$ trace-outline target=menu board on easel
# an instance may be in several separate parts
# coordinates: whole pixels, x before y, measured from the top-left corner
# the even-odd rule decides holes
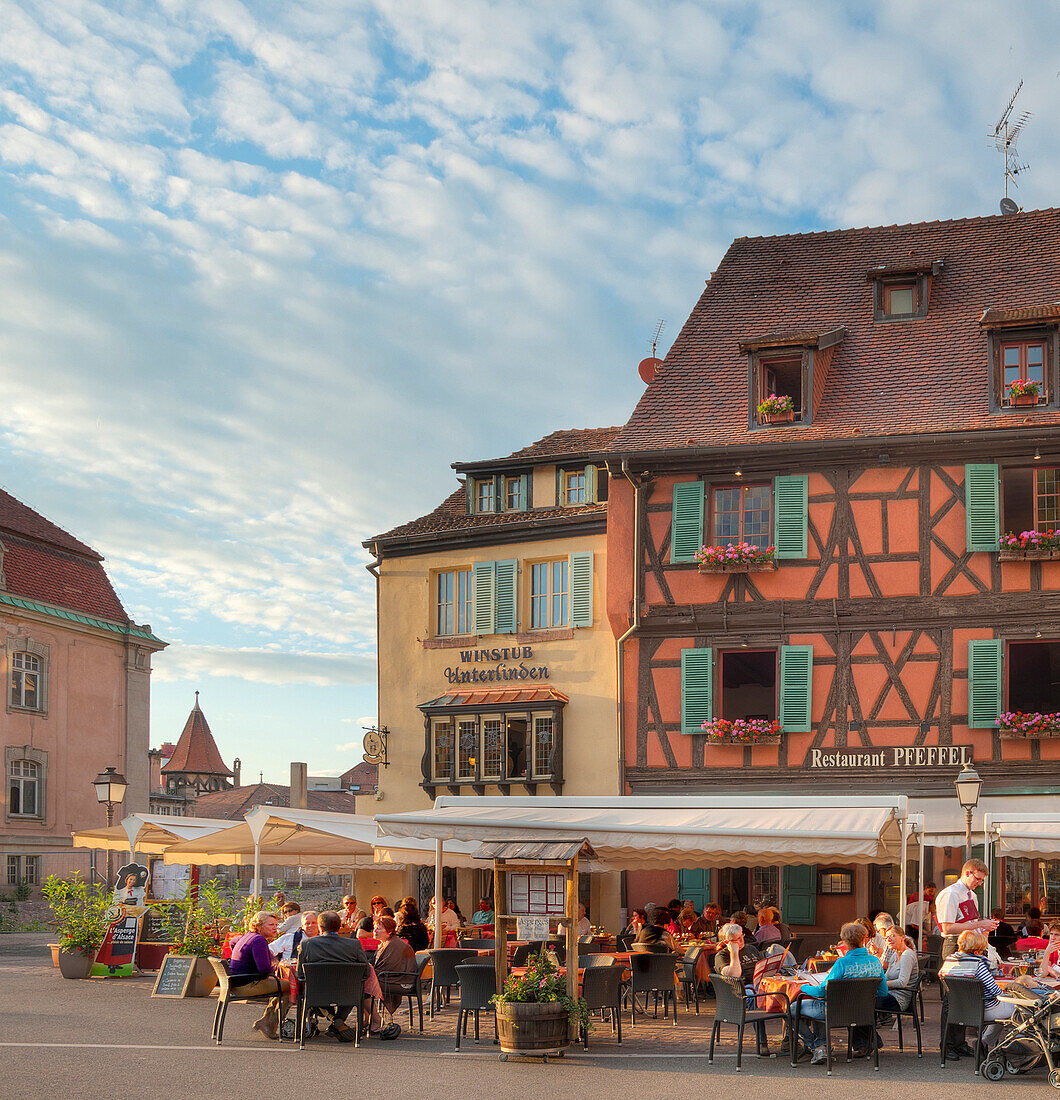
[[[181,998],[185,997],[193,975],[197,956],[169,954],[165,957],[159,969],[151,995],[153,997],[172,997]]]

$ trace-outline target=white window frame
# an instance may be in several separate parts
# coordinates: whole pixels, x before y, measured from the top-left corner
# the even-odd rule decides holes
[[[9,762],[7,767],[9,816],[15,818],[38,819],[42,817],[41,808],[41,798],[43,786],[42,766],[36,761],[20,758]],[[28,788],[33,790],[33,810],[29,812],[24,810],[26,803],[25,793]],[[18,789],[18,811],[11,809],[15,802],[13,795],[16,785]]]
[[[573,506],[588,503],[588,488],[586,472],[583,468],[579,470],[565,470],[562,477],[563,499],[563,506]]]
[[[470,566],[435,573],[434,598],[434,624],[436,637],[448,637],[473,634],[473,574]],[[446,629],[447,624],[454,629]]]
[[[488,514],[496,511],[496,485],[493,477],[474,480],[475,510],[476,514]]]
[[[530,563],[530,608],[529,621],[531,630],[556,629],[570,626],[570,573],[569,558],[562,558]],[[544,606],[546,612],[545,621],[536,621],[539,606]],[[556,566],[560,567],[561,586],[557,592],[556,586]],[[539,579],[543,575],[545,579],[545,591],[538,591]],[[558,621],[555,613],[557,608],[556,599],[560,600]]]
[[[519,476],[504,478],[504,507],[506,511],[526,511],[526,502],[523,498],[523,479]],[[516,496],[515,504],[512,501],[513,488]]]
[[[7,659],[6,695],[5,703],[8,713],[34,714],[46,717],[48,709],[49,669],[49,647],[24,636],[14,636],[7,639],[6,647]],[[36,675],[36,701],[27,706],[25,686],[27,675]]]

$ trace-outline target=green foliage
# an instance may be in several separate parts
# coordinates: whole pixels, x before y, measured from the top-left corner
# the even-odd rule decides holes
[[[199,885],[195,900],[187,899],[180,903],[179,909],[183,917],[183,923],[176,932],[173,951],[182,954],[206,957],[219,955],[227,933],[234,927],[242,927],[243,910],[239,908],[234,900],[224,894],[220,883],[216,878]]]
[[[571,1028],[590,1027],[589,1013],[584,998],[573,999],[566,993],[566,978],[559,973],[556,957],[543,946],[539,954],[528,958],[525,973],[519,976],[511,975],[506,979],[503,991],[492,998],[492,1003],[560,1003],[566,1008]]]
[[[108,925],[107,914],[110,903],[110,893],[103,884],[90,885],[77,875],[72,879],[61,879],[52,874],[42,888],[42,894],[55,917],[60,949],[67,950],[95,951],[101,946]]]
[[[31,886],[24,880],[20,880],[15,889],[14,896],[16,901],[25,901],[29,899],[31,895]]]

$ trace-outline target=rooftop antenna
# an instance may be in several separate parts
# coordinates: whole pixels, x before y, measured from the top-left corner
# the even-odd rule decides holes
[[[1023,86],[1021,78],[992,134],[996,150],[1004,157],[1004,197],[1001,202],[1001,211],[1005,214],[1019,213],[1020,208],[1009,196],[1009,183],[1018,187],[1017,175],[1029,168],[1029,164],[1020,162],[1016,143],[1026,124],[1032,116],[1030,112],[1014,113],[1015,102]]]
[[[652,358],[656,358],[657,343],[666,323],[665,319],[660,319],[658,322],[651,341],[651,354]]]

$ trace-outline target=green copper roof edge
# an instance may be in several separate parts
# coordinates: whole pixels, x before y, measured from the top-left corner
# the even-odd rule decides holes
[[[0,592],[0,603],[44,614],[119,634],[140,638],[166,645],[164,641],[153,634],[133,625],[126,626],[91,616],[84,615],[51,605]]]

